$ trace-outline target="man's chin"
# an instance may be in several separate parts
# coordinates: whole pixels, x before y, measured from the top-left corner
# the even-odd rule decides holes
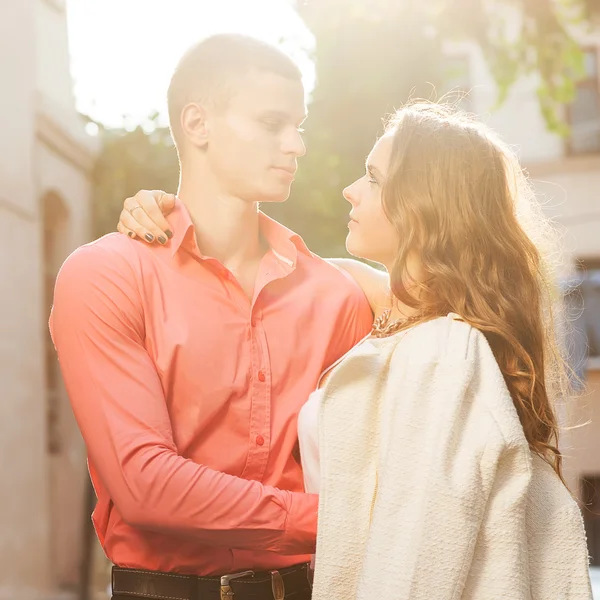
[[[267,192],[262,194],[260,202],[265,203],[281,203],[286,201],[289,197],[292,189],[288,187],[287,189],[283,190],[270,190]]]

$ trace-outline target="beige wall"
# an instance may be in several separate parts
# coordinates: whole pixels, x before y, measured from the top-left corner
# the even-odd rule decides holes
[[[538,195],[543,202],[545,213],[554,220],[564,235],[563,244],[564,248],[562,276],[572,272],[577,258],[600,260],[600,154],[572,157],[566,156],[564,139],[548,131],[541,113],[536,95],[537,81],[535,77],[522,78],[510,91],[504,104],[496,110],[497,89],[482,52],[474,44],[461,42],[446,45],[447,54],[465,57],[469,66],[469,84],[472,110],[500,134],[516,151],[531,176]],[[565,403],[570,417],[563,415],[562,420],[567,424],[591,422],[583,427],[563,432],[561,448],[565,453],[565,474],[571,489],[577,492],[581,476],[589,475],[600,476],[600,366],[596,358],[594,369],[589,370],[586,388],[581,398]],[[584,44],[600,44],[600,30],[578,33],[578,39]],[[513,13],[506,22],[517,24]]]
[[[564,272],[572,272],[576,259],[587,259],[600,260],[600,155],[573,157],[547,163],[534,164],[529,168],[537,189],[545,204],[545,212],[557,222],[564,234]],[[567,417],[564,424],[576,427],[563,433],[562,449],[565,454],[565,473],[570,489],[580,497],[580,479],[586,475],[600,476],[600,371],[599,358],[589,361],[592,368],[588,369],[585,389],[580,397],[572,401],[567,407]]]
[[[575,259],[588,258],[600,258],[600,154],[586,157],[573,157],[547,163],[529,165],[529,170],[548,216],[552,217],[564,232],[565,263],[572,263]]]
[[[0,496],[0,598],[14,600],[18,597],[11,590],[26,583],[28,587],[45,590],[49,582],[48,547],[49,520],[48,515],[48,488],[46,452],[46,419],[44,399],[43,354],[43,321],[39,299],[41,295],[41,281],[37,274],[40,270],[39,222],[24,219],[21,215],[6,210],[1,211],[5,230],[0,240],[0,276],[2,280],[2,317],[0,321],[0,369],[3,393],[0,405],[0,471],[2,479],[2,492]]]
[[[588,387],[581,397],[573,401],[569,409],[571,415],[570,426],[576,426],[569,431],[564,431],[562,448],[565,455],[565,475],[570,488],[573,492],[579,492],[580,478],[587,475],[600,476],[600,369],[588,371]]]
[[[69,54],[67,28],[64,5],[48,0],[37,0],[34,4],[34,18],[36,43],[35,47],[36,65],[36,89],[42,92],[47,99],[58,106],[71,109],[75,106],[69,62]]]
[[[46,0],[20,0],[16,2],[0,2],[0,134],[0,216],[4,227],[0,240],[0,277],[2,282],[0,306],[0,377],[3,393],[0,408],[0,600],[53,599],[67,597],[60,591],[77,582],[80,557],[80,531],[84,516],[82,501],[86,478],[84,449],[64,394],[60,397],[57,426],[61,443],[57,454],[48,454],[47,396],[44,347],[47,334],[47,309],[44,295],[43,200],[49,193],[62,200],[68,217],[55,260],[59,264],[73,248],[89,240],[90,170],[94,151],[83,131],[82,123],[74,111],[67,60],[65,15],[59,3]]]
[[[0,238],[0,276],[2,283],[2,296],[0,318],[0,376],[3,392],[0,404],[0,464],[1,482],[0,505],[0,598],[14,600],[26,596],[28,590],[47,590],[49,575],[47,550],[48,546],[47,468],[45,458],[45,428],[42,340],[43,323],[39,303],[41,288],[38,275],[40,268],[39,223],[35,214],[36,196],[33,173],[34,114],[32,89],[35,83],[33,0],[0,3],[0,72],[9,85],[3,85],[0,109],[0,211],[4,232]]]
[[[87,478],[85,449],[65,392],[61,385],[56,410],[56,425],[55,438],[60,442],[55,452],[48,455],[48,472],[50,519],[50,556],[52,576],[51,581],[55,586],[72,587],[78,582],[82,549],[81,545],[83,520],[89,516],[84,513],[84,495]],[[40,205],[47,195],[51,195],[63,205],[65,213],[64,224],[57,239],[56,253],[52,257],[52,264],[47,263],[50,257],[46,257],[47,266],[56,274],[67,255],[77,247],[89,241],[90,223],[90,183],[87,173],[71,163],[44,142],[38,141],[36,148],[36,169],[38,185],[37,195]],[[40,298],[44,327],[48,317],[47,307]]]

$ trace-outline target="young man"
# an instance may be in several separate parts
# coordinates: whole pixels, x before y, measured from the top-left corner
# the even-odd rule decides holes
[[[307,561],[315,548],[318,497],[303,493],[302,473],[295,450],[297,413],[315,386],[320,373],[369,332],[373,316],[363,293],[348,275],[309,252],[300,237],[258,212],[258,202],[283,201],[288,197],[298,158],[305,151],[298,127],[305,118],[304,92],[298,67],[275,47],[240,35],[218,35],[197,44],[182,59],[173,76],[168,96],[170,122],[180,159],[181,171],[177,205],[172,215],[174,235],[151,247],[113,233],[79,249],[66,260],[57,280],[50,325],[71,402],[88,449],[90,474],[99,499],[93,517],[99,540],[113,564],[113,599],[136,598],[185,600],[310,598]]]

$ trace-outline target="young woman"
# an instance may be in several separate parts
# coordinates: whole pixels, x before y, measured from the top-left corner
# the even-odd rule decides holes
[[[372,334],[325,373],[299,416],[299,437],[307,490],[320,493],[319,524],[313,595],[314,600],[396,598],[404,600],[497,599],[591,599],[586,542],[580,511],[563,482],[554,402],[566,393],[563,361],[556,341],[551,264],[544,258],[553,237],[514,154],[486,127],[444,106],[422,103],[407,106],[397,112],[367,158],[366,174],[343,191],[351,207],[347,249],[352,254],[386,266],[392,303],[382,296],[379,275],[352,262],[339,262],[355,276],[370,299],[377,317]],[[148,231],[124,211],[119,229],[143,237]]]

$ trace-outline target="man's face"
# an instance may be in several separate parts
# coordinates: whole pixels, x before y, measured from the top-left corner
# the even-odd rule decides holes
[[[302,82],[288,79],[272,73],[253,71],[235,86],[234,92],[225,107],[207,113],[208,136],[207,159],[222,191],[244,200],[255,202],[281,202],[288,198],[297,166],[297,158],[305,153],[300,127],[306,116]]]

